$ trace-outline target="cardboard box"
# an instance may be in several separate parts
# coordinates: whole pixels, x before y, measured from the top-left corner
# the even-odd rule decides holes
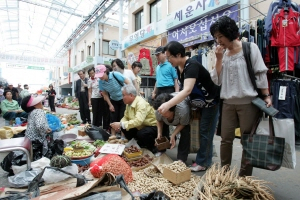
[[[78,131],[78,135],[81,136],[86,136],[86,135],[85,131],[79,130]]]
[[[189,181],[191,177],[191,170],[189,169],[185,169],[187,170],[177,173],[179,172],[175,172],[167,168],[164,168],[163,171],[163,177],[174,184],[177,184],[175,185],[182,183],[186,181]]]

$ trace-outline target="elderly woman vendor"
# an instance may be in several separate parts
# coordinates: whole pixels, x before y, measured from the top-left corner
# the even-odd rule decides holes
[[[43,109],[42,101],[44,100],[44,96],[36,96],[38,97],[30,96],[26,96],[22,101],[21,106],[24,111],[28,113],[28,121],[27,128],[25,134],[25,136],[31,140],[32,141],[38,141],[42,143],[44,142],[46,134],[51,132],[51,130],[49,127],[44,110]]]
[[[6,99],[1,102],[1,108],[4,120],[13,120],[18,117],[28,118],[27,117],[27,113],[22,110],[19,105],[17,101],[12,99],[12,93],[10,90],[6,90],[4,93],[5,98]]]
[[[187,159],[189,153],[190,143],[190,110],[187,99],[185,99],[178,104],[172,107],[166,112],[162,114],[157,111],[157,110],[163,103],[167,102],[174,97],[176,93],[169,94],[165,93],[161,93],[163,94],[158,95],[154,102],[153,106],[156,111],[155,113],[157,121],[158,133],[157,138],[161,138],[163,129],[162,128],[164,123],[168,125],[177,126],[170,137],[171,149],[174,148],[176,143],[175,138],[178,133],[181,134],[178,148],[177,159],[185,163]]]

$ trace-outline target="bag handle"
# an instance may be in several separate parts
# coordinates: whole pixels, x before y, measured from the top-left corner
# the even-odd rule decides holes
[[[273,120],[271,116],[269,116],[269,138],[268,142],[269,144],[273,144],[274,142],[275,135],[274,128]],[[256,122],[255,125],[256,126],[253,126],[250,134],[249,141],[250,142],[252,142],[253,138],[253,135],[256,134],[257,129],[262,119],[262,117],[259,117]]]

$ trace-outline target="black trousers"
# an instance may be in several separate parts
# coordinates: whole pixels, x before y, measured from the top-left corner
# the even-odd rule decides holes
[[[157,87],[156,90],[156,97],[160,94],[164,93],[168,93],[169,94],[175,92],[175,87],[173,86],[171,87]],[[167,124],[163,123],[163,127],[162,136],[164,136],[168,138],[169,141],[170,139],[169,133],[170,135],[169,126]]]
[[[148,150],[153,151],[156,137],[157,137],[157,127],[155,126],[149,126],[145,127],[140,130],[133,128],[129,130],[121,129],[127,139],[130,140],[133,138],[135,138],[136,139],[139,146],[143,148],[147,148]]]
[[[126,106],[123,101],[124,100],[115,101],[111,99],[110,100],[111,102],[114,107],[115,111],[116,112],[110,112],[110,121],[111,123],[116,122],[121,122],[119,121],[123,118],[126,107]]]
[[[93,117],[92,124],[97,127],[102,126],[103,115],[104,107],[105,107],[104,102],[104,98],[91,98],[92,109]]]
[[[103,111],[103,129],[107,129],[105,130],[109,129],[110,125],[110,112],[108,103],[103,99],[104,101],[104,107],[100,109],[104,110]]]
[[[78,101],[79,99],[79,104],[80,110],[79,110],[81,118],[83,123],[90,122],[91,122],[90,113],[88,102],[88,100],[86,92],[80,92],[79,98]]]
[[[50,109],[52,112],[55,112],[54,97],[55,98],[54,96],[49,96],[48,98]]]
[[[177,155],[177,159],[186,162],[189,153],[190,145],[190,125],[186,125],[180,132],[180,138],[179,142]]]

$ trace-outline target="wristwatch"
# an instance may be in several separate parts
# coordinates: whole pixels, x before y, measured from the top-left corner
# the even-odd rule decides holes
[[[265,98],[271,96],[271,94],[263,94],[261,95]]]

